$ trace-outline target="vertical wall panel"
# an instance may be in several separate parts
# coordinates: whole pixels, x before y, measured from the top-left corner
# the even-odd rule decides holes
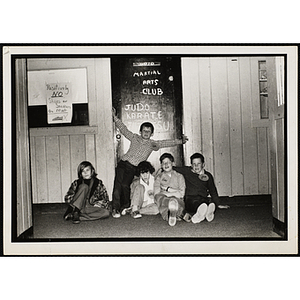
[[[47,172],[46,156],[45,141],[45,137],[37,137],[35,138],[36,142],[35,144],[36,148],[36,156],[35,160],[36,166],[37,182],[36,180],[37,188],[37,202],[40,203],[47,203],[48,201],[48,193]]]
[[[281,220],[285,220],[285,175],[284,168],[285,170],[284,164],[285,166],[284,155],[284,120],[282,117],[281,119],[275,120],[276,132],[277,136],[276,137],[276,153],[280,153],[281,154],[276,156],[277,171],[278,169],[277,176],[277,183],[278,181],[277,190],[277,195],[278,193],[277,199],[278,199],[277,203],[278,207],[278,219]]]
[[[211,80],[212,100],[213,120],[214,152],[215,174],[214,174],[216,183],[222,195],[231,195],[231,177],[230,154],[229,131],[228,106],[228,100],[227,96],[228,92],[227,84],[227,80],[226,59],[222,58],[211,58]]]
[[[244,181],[244,194],[249,195],[253,194],[258,194],[258,185],[257,150],[256,129],[251,127],[251,87],[250,58],[240,58],[240,69],[241,91],[241,102],[242,124],[243,153],[244,163],[243,167]]]
[[[86,156],[86,160],[91,162],[95,168],[96,164],[95,147],[95,136],[91,134],[92,135],[85,135]]]
[[[72,180],[78,178],[77,172],[77,168],[80,163],[85,160],[86,160],[85,147],[85,139],[84,135],[71,135],[70,138],[70,142],[71,168],[71,172]]]
[[[269,172],[268,151],[267,129],[268,128],[258,128],[257,130],[258,152],[258,193],[261,194],[268,194],[269,192]]]
[[[15,94],[16,108],[16,154],[16,176],[17,184],[16,199],[13,199],[13,205],[16,205],[17,232],[17,237],[32,226],[32,216],[31,205],[32,201],[31,186],[31,182],[29,162],[30,157],[29,148],[28,122],[27,117],[27,102],[28,104],[27,94],[26,59],[17,59],[16,62],[15,74],[16,88]]]
[[[97,59],[95,63],[96,67],[96,97],[97,101],[96,103],[97,119],[98,133],[96,136],[96,157],[97,161],[96,166],[97,171],[108,191],[110,199],[112,193],[114,177],[115,159],[113,135],[112,106],[111,78],[110,67],[110,59],[106,58]]]
[[[183,98],[183,123],[184,125],[183,132],[188,136],[189,140],[184,146],[185,158],[185,164],[190,166],[190,161],[189,157],[196,152],[201,152],[201,142],[200,135],[201,137],[200,118],[199,116],[200,112],[199,104],[200,106],[199,81],[199,76],[198,63],[199,59],[195,58],[182,58]],[[184,100],[187,99],[187,102]]]
[[[37,183],[36,164],[36,152],[35,137],[30,137],[30,151],[31,169],[31,173],[32,191],[32,195],[33,203],[38,203],[37,198],[38,200],[37,187]]]
[[[191,125],[193,129],[192,135],[193,137],[193,146],[194,150],[192,154],[195,152],[203,152],[202,147],[202,140],[201,119],[201,110],[200,105],[201,101],[200,100],[201,96],[200,91],[200,87],[199,70],[198,68],[194,68],[190,70],[190,74],[193,78],[192,83],[193,81],[192,92],[192,101],[193,105],[191,106],[192,114],[191,121]],[[196,67],[198,66],[199,60],[196,60],[195,63]]]
[[[272,192],[272,185],[271,180],[272,176],[271,167],[271,157],[270,153],[271,155],[270,140],[270,132],[269,128],[265,129],[267,130],[267,138],[268,152],[268,156],[266,160],[268,161],[268,194],[271,194]]]
[[[72,179],[71,174],[71,157],[70,152],[71,154],[70,147],[70,140],[69,136],[59,136],[59,141],[60,161],[61,182],[61,199],[57,199],[56,198],[57,202],[62,202],[64,201],[64,197],[72,181],[78,177]]]
[[[212,126],[213,122],[212,111],[211,94],[210,71],[210,67],[209,58],[202,58],[198,59],[199,63],[199,78],[200,86],[201,104],[200,102],[201,108],[201,127],[199,130],[202,134],[202,153],[205,158],[205,168],[209,171],[214,174],[215,170],[214,169],[213,146],[213,135]],[[194,135],[198,133],[195,132]]]
[[[47,169],[48,191],[48,201],[49,203],[58,202],[62,199],[61,190],[61,180],[59,152],[59,147],[58,136],[48,136],[50,137],[46,137],[46,159]]]
[[[227,58],[228,78],[228,92],[229,108],[230,130],[229,134],[230,136],[230,152],[231,172],[232,188],[231,195],[243,195],[243,162],[242,139],[242,135],[241,131],[242,127],[241,120],[241,109],[240,88],[239,67],[239,63],[238,59],[232,58]]]

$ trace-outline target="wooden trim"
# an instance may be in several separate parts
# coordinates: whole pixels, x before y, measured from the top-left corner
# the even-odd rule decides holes
[[[251,126],[254,127],[268,127],[266,128],[270,127],[270,120],[268,119],[252,119],[251,122]]]
[[[34,238],[33,237],[33,226],[31,226],[15,239],[15,241],[26,241],[26,240]],[[13,240],[14,242],[14,239]]]
[[[274,217],[273,218],[273,231],[281,236],[286,239],[287,237],[287,228],[285,223],[281,221]]]
[[[30,135],[31,137],[52,136],[75,135],[98,134],[98,127],[96,126],[68,126],[64,127],[53,127],[35,128],[31,128],[30,131]]]

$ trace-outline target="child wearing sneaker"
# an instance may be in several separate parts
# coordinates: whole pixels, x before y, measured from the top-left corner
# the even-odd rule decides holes
[[[158,174],[155,180],[154,185],[154,197],[160,213],[163,219],[168,222],[170,226],[174,226],[182,214],[184,209],[184,203],[183,199],[185,192],[186,187],[184,177],[173,169],[174,163],[174,157],[169,153],[164,153],[160,158],[162,172]]]
[[[109,209],[109,199],[107,191],[101,180],[97,178],[97,173],[96,175],[95,169],[91,163],[87,161],[82,161],[79,165],[77,169],[78,177],[75,181],[73,181],[65,197],[65,202],[68,203],[68,207],[64,215],[64,220],[72,220],[74,224],[78,224],[84,220],[95,220],[99,219],[108,218],[110,214]]]
[[[147,161],[142,161],[144,162],[139,163],[137,167],[137,173],[140,177],[135,177],[130,187],[131,189],[131,196],[130,194],[131,202],[131,216],[134,218],[140,218],[144,215],[155,215],[159,213],[158,208],[154,201],[154,191],[153,193],[154,179],[153,174],[155,170],[151,163]]]
[[[152,123],[147,122],[141,123],[139,134],[131,132],[121,120],[117,117],[115,109],[113,107],[112,113],[113,119],[117,128],[118,128],[123,136],[131,142],[128,150],[121,158],[117,165],[114,182],[112,200],[112,215],[114,218],[118,218],[125,214],[130,206],[130,186],[134,178],[136,172],[136,168],[139,163],[148,159],[148,158],[153,151],[157,151],[162,148],[171,147],[187,143],[188,139],[184,134],[181,139],[167,140],[153,140],[152,137],[154,133],[154,127]]]
[[[194,153],[190,158],[191,163],[191,167],[174,167],[175,170],[183,175],[185,179],[186,184],[185,199],[185,207],[186,213],[183,219],[187,221],[192,221],[192,223],[199,223],[205,219],[209,222],[213,221],[214,217],[215,210],[219,203],[219,199],[217,190],[214,181],[212,174],[205,170],[204,156],[199,153]]]

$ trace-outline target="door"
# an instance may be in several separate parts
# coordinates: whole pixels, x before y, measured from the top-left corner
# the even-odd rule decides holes
[[[144,122],[151,122],[154,126],[154,134],[152,138],[156,140],[182,138],[182,101],[180,57],[163,57],[115,57],[111,59],[112,69],[112,87],[113,105],[117,111],[118,116],[128,128],[130,130],[135,133],[139,133],[140,125]],[[169,152],[174,156],[176,165],[181,166],[183,163],[183,152],[182,145],[169,148],[164,148],[152,153],[148,159],[152,163],[156,170],[160,167],[159,156],[165,152]],[[117,128],[115,131],[114,138],[116,153],[116,163],[129,148],[129,141],[120,135]]]
[[[32,235],[32,205],[31,182],[30,160],[29,139],[27,113],[27,80],[26,59],[16,59],[15,64],[15,112],[13,116],[16,126],[16,133],[15,137],[16,143],[16,190],[13,190],[12,204],[13,212],[13,224],[16,225],[13,232],[13,238],[24,238]]]
[[[271,129],[270,139],[271,179],[272,209],[274,230],[282,236],[286,236],[287,220],[285,184],[286,159],[284,130],[285,126],[284,111],[285,106],[284,91],[284,57],[271,57],[267,59],[268,92],[270,101],[270,118],[271,124],[270,131]]]

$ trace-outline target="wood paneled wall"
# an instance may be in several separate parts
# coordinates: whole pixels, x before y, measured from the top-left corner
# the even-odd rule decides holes
[[[253,108],[259,106],[257,68],[252,67],[257,65],[257,59],[248,57],[205,57],[201,58],[182,58],[183,104],[183,113],[184,133],[189,137],[189,141],[185,146],[185,164],[190,165],[190,156],[195,152],[201,152],[206,158],[206,169],[214,175],[219,194],[223,196],[267,194],[271,194],[269,158],[269,131],[264,122],[260,128],[260,122],[255,123],[256,115],[254,115]]]
[[[257,61],[249,57],[207,57],[199,58],[182,58],[183,106],[183,132],[189,137],[189,141],[184,147],[184,154],[185,164],[190,165],[189,157],[195,152],[200,152],[204,154],[206,161],[206,168],[214,175],[217,187],[221,196],[271,194],[269,152],[269,128],[262,122],[255,122],[255,115],[259,103],[257,66]],[[110,62],[109,58],[100,58],[96,59],[28,59],[28,70],[43,70],[87,67],[89,113],[90,126],[43,128],[30,129],[30,139],[33,203],[48,203],[63,202],[63,198],[72,180],[77,178],[76,170],[79,163],[84,160],[89,160],[94,164],[97,172],[111,195],[113,185],[115,161],[111,107],[112,108]]]
[[[64,197],[72,181],[77,178],[77,167],[82,160],[89,160],[95,167],[99,177],[103,182],[111,196],[114,172],[115,159],[112,136],[112,118],[111,114],[112,104],[111,98],[110,65],[109,59],[103,58],[97,59],[28,59],[28,70],[47,70],[52,69],[87,68],[87,76],[89,115],[89,126],[58,127],[34,128],[30,129],[30,139],[33,203],[51,203],[64,202]]]
[[[16,199],[12,200],[17,202],[11,205],[16,206],[17,220],[17,237],[32,226],[32,205],[30,168],[29,157],[29,140],[28,131],[27,108],[27,92],[26,59],[16,59],[16,65],[15,76],[16,82],[16,140],[17,180],[16,189],[17,187]]]

